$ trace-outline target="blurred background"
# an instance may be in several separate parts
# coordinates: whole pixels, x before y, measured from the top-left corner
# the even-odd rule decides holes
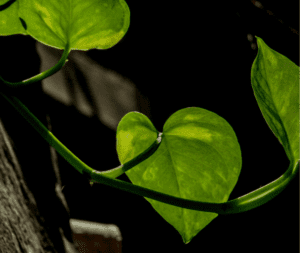
[[[117,45],[107,50],[71,51],[69,61],[61,71],[41,82],[46,95],[45,108],[50,115],[53,134],[86,164],[98,170],[107,170],[120,165],[116,151],[116,130],[118,123],[125,114],[131,111],[141,112],[150,118],[157,130],[161,132],[165,121],[177,110],[188,107],[200,107],[211,111],[226,119],[235,131],[241,147],[243,165],[239,180],[231,195],[229,200],[242,196],[280,177],[288,168],[289,162],[282,147],[266,123],[257,104],[251,85],[251,67],[258,51],[255,36],[261,37],[269,47],[284,55],[299,66],[299,1],[284,2],[267,0],[257,1],[204,1],[195,5],[164,1],[157,3],[127,0],[131,13],[131,22],[127,34]],[[144,198],[103,185],[95,184],[91,187],[85,178],[58,155],[58,159],[65,195],[73,218],[118,225],[122,235],[122,252],[199,252],[215,252],[222,250],[241,252],[245,246],[249,251],[263,252],[283,249],[287,252],[299,252],[299,179],[294,179],[288,187],[273,200],[262,206],[247,212],[225,216],[220,215],[186,245],[182,241],[180,234],[158,214]],[[30,77],[53,66],[59,61],[62,51],[45,46],[28,36],[16,35],[0,38],[1,45],[12,52],[13,57],[6,58],[6,68],[15,70],[16,81],[20,81],[17,75]],[[117,179],[130,182],[125,174]]]

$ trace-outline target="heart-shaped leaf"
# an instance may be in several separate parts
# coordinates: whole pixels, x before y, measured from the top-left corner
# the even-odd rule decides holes
[[[66,1],[56,0],[47,1],[41,0],[18,0],[6,9],[0,12],[0,35],[7,35],[19,33],[28,34],[40,42],[53,47],[61,49],[65,48],[68,42],[72,50],[88,50],[93,48],[102,49],[106,49],[111,47],[118,43],[128,30],[130,17],[130,12],[128,6],[124,0],[70,0]]]
[[[286,153],[290,161],[295,165],[299,159],[299,67],[285,56],[273,50],[265,44],[261,38],[257,37],[258,53],[251,68],[251,81],[255,96],[260,109],[268,125],[283,146]]]
[[[182,198],[199,201],[221,203],[227,201],[238,179],[242,165],[240,147],[235,134],[228,122],[216,114],[201,108],[190,107],[177,111],[167,120],[163,128],[162,141],[157,151],[150,157],[125,173],[133,184]],[[158,132],[148,118],[143,114],[132,112],[123,117],[117,128],[117,150],[120,162],[123,164],[136,156],[148,147],[156,140]],[[146,198],[157,212],[180,233],[185,244],[190,242],[192,238],[215,218],[219,214],[198,211],[177,207],[154,200]]]

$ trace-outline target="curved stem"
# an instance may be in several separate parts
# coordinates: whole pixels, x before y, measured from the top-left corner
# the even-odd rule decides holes
[[[60,70],[68,60],[67,59],[68,56],[71,50],[69,43],[68,43],[65,48],[61,58],[57,64],[51,68],[41,73],[26,80],[24,80],[20,82],[16,82],[12,83],[5,80],[0,76],[0,90],[6,92],[4,93],[8,93],[13,94],[15,91],[28,86],[30,84],[32,84],[42,80],[54,74]]]
[[[19,99],[14,96],[7,95],[0,92],[1,95],[27,120],[46,141],[57,150],[60,155],[64,158],[76,169],[82,174],[85,172],[91,174],[95,170],[84,163],[76,156],[55,137],[30,111]],[[145,160],[155,152],[159,146],[161,141],[161,136],[159,135],[156,141],[148,148],[143,152],[128,162],[122,165],[110,170],[101,172],[99,171],[96,172],[108,178],[114,178],[120,176],[128,170]]]
[[[145,160],[149,157],[156,151],[159,146],[161,142],[161,137],[162,133],[159,133],[159,135],[155,142],[148,148],[143,152],[137,156],[133,159],[128,162],[113,169],[106,171],[101,172],[94,170],[93,171],[94,173],[98,173],[107,177],[112,178],[116,178],[135,166]],[[97,181],[91,180],[91,182],[97,183]]]
[[[121,180],[106,178],[95,170],[90,175],[94,182],[98,182],[116,188],[138,195],[146,197],[162,202],[176,206],[188,209],[221,214],[228,214],[239,213],[247,211],[257,207],[269,201],[279,194],[289,183],[295,176],[299,170],[299,161],[295,166],[291,163],[288,170],[278,179],[254,191],[236,199],[223,203],[213,203],[190,200],[185,199],[158,192],[142,187],[125,182]]]
[[[125,182],[114,178],[120,175],[126,171],[149,157],[156,149],[160,143],[160,135],[154,144],[140,155],[128,162],[108,172],[100,172],[95,170],[88,166],[79,159],[56,138],[27,108],[20,100],[13,96],[6,95],[0,92],[1,95],[12,104],[17,111],[33,126],[47,142],[51,145],[75,168],[82,174],[86,174],[90,178],[92,182],[102,183],[109,186],[123,190],[138,195],[150,198],[162,202],[176,206],[189,209],[207,212],[212,212],[220,214],[230,214],[244,212],[257,207],[269,201],[279,194],[289,183],[299,171],[299,161],[295,164],[291,161],[289,168],[282,176],[270,183],[254,191],[236,199],[223,203],[213,203],[196,201],[179,198]]]

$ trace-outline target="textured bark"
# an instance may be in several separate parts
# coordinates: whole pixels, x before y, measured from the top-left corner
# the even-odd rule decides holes
[[[73,244],[69,221],[69,214],[65,199],[61,191],[61,185],[53,149],[1,95],[0,97],[0,252],[66,252],[63,241],[64,236]],[[1,67],[1,76],[5,79],[13,82],[23,80],[38,73],[39,65],[39,59],[35,52],[35,43],[31,38],[23,36],[12,36],[2,40],[0,46],[11,52],[8,58],[2,57],[2,61],[7,63]],[[33,87],[29,87],[17,96],[36,116],[46,126],[50,127],[47,121],[44,99],[44,95],[40,82]],[[27,51],[17,45],[25,45]],[[28,64],[28,58],[33,64]]]
[[[57,160],[57,153],[15,109],[0,95],[0,253],[23,252],[62,252],[73,253],[84,252],[88,249],[92,252],[121,252],[120,232],[115,225],[108,225],[94,222],[90,229],[90,221],[70,220],[67,203],[61,189],[62,185]],[[35,51],[35,42],[31,38],[23,36],[1,37],[0,47],[5,48],[12,53],[7,57],[2,57],[1,61],[6,63],[0,70],[0,75],[6,80],[14,82],[26,79],[38,73],[40,62]],[[47,113],[48,104],[41,83],[36,83],[31,87],[27,87],[15,94],[42,123],[51,131],[51,123]],[[32,64],[27,64],[28,58]],[[19,44],[25,46],[20,48]]]
[[[59,180],[52,186],[52,194],[47,189],[44,200],[37,198],[44,203],[37,203],[36,198],[28,186],[25,179],[19,162],[11,144],[11,140],[4,127],[2,120],[0,120],[0,197],[1,201],[0,210],[0,252],[65,252],[63,246],[58,221],[51,224],[45,220],[49,212],[45,213],[39,206],[47,206],[52,212],[60,215],[58,211],[54,212],[57,209],[64,213],[66,212],[63,196],[58,192],[59,186]],[[42,178],[37,175],[35,176],[33,172],[34,168],[31,165],[31,159],[28,159],[27,165],[22,167],[30,171],[36,182]],[[48,164],[51,166],[45,166],[41,163],[42,171],[49,170],[56,163]],[[68,220],[66,214],[64,214],[65,219],[67,224]],[[45,230],[46,224],[51,225]],[[35,153],[40,153],[44,151],[43,149]],[[29,150],[22,151],[26,154]],[[47,194],[50,198],[46,198]],[[41,191],[46,190],[42,188]],[[50,154],[50,150],[47,152]]]

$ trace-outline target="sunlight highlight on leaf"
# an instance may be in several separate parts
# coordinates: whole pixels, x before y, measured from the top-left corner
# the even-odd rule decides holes
[[[70,0],[66,1],[54,0],[49,1],[37,0],[18,0],[6,9],[1,11],[0,20],[0,35],[25,34],[27,33],[35,39],[46,45],[60,49],[64,49],[68,42],[72,50],[88,50],[93,48],[100,49],[107,49],[118,43],[126,33],[129,27],[130,19],[130,13],[129,8],[124,0],[92,0],[88,1],[82,0]],[[26,32],[19,18],[26,23],[27,28]]]
[[[192,200],[219,203],[227,201],[238,179],[241,169],[241,151],[233,129],[225,120],[216,114],[201,108],[192,107],[179,110],[168,119],[163,128],[162,142],[157,150],[152,156],[126,172],[126,174],[133,184],[175,196]],[[157,131],[149,119],[143,114],[131,112],[123,117],[117,128],[117,148],[119,159],[122,164],[136,156],[138,152],[145,149],[155,140]],[[181,208],[150,199],[145,198],[161,216],[179,232],[186,244],[216,217],[216,213],[204,212]],[[128,147],[124,129],[133,136],[132,146]],[[139,128],[143,131],[134,130]],[[137,117],[141,122],[136,121]]]

